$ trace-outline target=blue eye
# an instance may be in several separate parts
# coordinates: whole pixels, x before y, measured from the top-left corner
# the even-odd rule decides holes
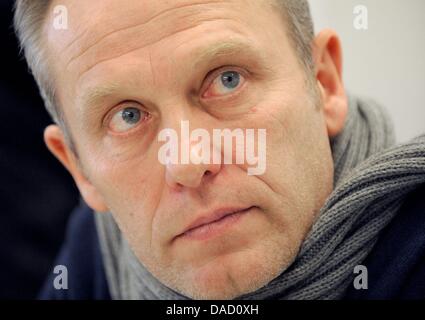
[[[109,126],[112,131],[116,132],[121,133],[128,131],[135,127],[147,117],[148,113],[138,108],[134,107],[127,107],[120,110],[113,115],[110,122]]]
[[[242,74],[236,71],[227,71],[223,72],[216,77],[211,84],[204,93],[203,96],[205,98],[225,96],[234,92],[238,89],[245,83],[245,79]]]
[[[121,116],[123,120],[127,123],[131,125],[138,123],[141,117],[141,115],[140,110],[139,110],[135,108],[125,108],[125,109],[121,111]]]
[[[234,89],[238,87],[240,83],[240,77],[239,73],[231,71],[227,72],[224,72],[221,76],[221,81],[224,87],[225,87],[228,89]]]

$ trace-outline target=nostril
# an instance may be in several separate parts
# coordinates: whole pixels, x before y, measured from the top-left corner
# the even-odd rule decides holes
[[[206,176],[208,176],[212,174],[212,172],[208,170],[209,171],[207,171],[203,174]]]

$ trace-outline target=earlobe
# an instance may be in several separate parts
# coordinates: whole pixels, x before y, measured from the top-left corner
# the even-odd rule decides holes
[[[332,30],[327,29],[321,32],[316,38],[314,43],[313,52],[316,69],[316,77],[320,90],[323,103],[323,110],[329,136],[333,137],[337,135],[343,130],[348,110],[348,103],[342,78],[342,50],[340,41],[336,33]]]
[[[102,197],[95,187],[90,182],[86,177],[82,170],[77,158],[73,151],[69,148],[62,130],[56,125],[50,125],[45,129],[44,136],[44,140],[48,149],[64,166],[72,176],[81,194],[85,201],[91,208],[97,212],[105,212],[109,211]]]
[[[348,111],[347,101],[344,97],[336,96],[329,96],[324,104],[324,108],[323,109],[327,128],[328,136],[332,138],[337,136],[343,131]]]

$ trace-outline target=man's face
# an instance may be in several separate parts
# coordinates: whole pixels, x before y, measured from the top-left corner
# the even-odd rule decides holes
[[[267,1],[192,1],[147,1],[119,0],[66,1],[60,0],[51,5],[64,4],[69,10],[69,29],[65,31],[46,26],[50,61],[55,79],[58,99],[76,146],[79,168],[114,217],[138,258],[164,284],[190,297],[197,298],[232,298],[252,291],[268,283],[288,267],[294,259],[318,211],[331,191],[333,182],[333,167],[324,111],[313,102],[311,90],[306,84],[306,77],[288,37],[282,15]],[[248,164],[172,164],[165,166],[158,161],[158,152],[163,143],[158,141],[158,133],[163,129],[173,129],[180,133],[181,120],[189,121],[191,129],[203,128],[210,132],[214,129],[267,129],[267,165],[264,175],[248,176]],[[242,213],[185,233],[198,218],[249,208]],[[84,185],[75,179],[90,206],[92,201]]]

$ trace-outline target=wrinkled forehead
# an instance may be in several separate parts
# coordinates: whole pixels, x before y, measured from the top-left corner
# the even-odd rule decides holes
[[[103,58],[107,59],[109,54],[119,54],[136,49],[136,46],[147,46],[158,42],[172,35],[183,31],[206,21],[233,20],[234,22],[247,23],[257,15],[259,7],[267,5],[269,1],[263,0],[250,1],[238,0],[175,0],[171,1],[131,0],[92,0],[88,1],[74,0],[63,1],[55,0],[51,6],[47,27],[48,41],[50,49],[55,56],[66,63],[66,67],[76,67],[79,61],[84,60],[87,68],[92,62]],[[60,19],[59,14],[67,14],[67,29],[55,29],[55,20]],[[67,9],[65,11],[56,11],[57,6]]]

